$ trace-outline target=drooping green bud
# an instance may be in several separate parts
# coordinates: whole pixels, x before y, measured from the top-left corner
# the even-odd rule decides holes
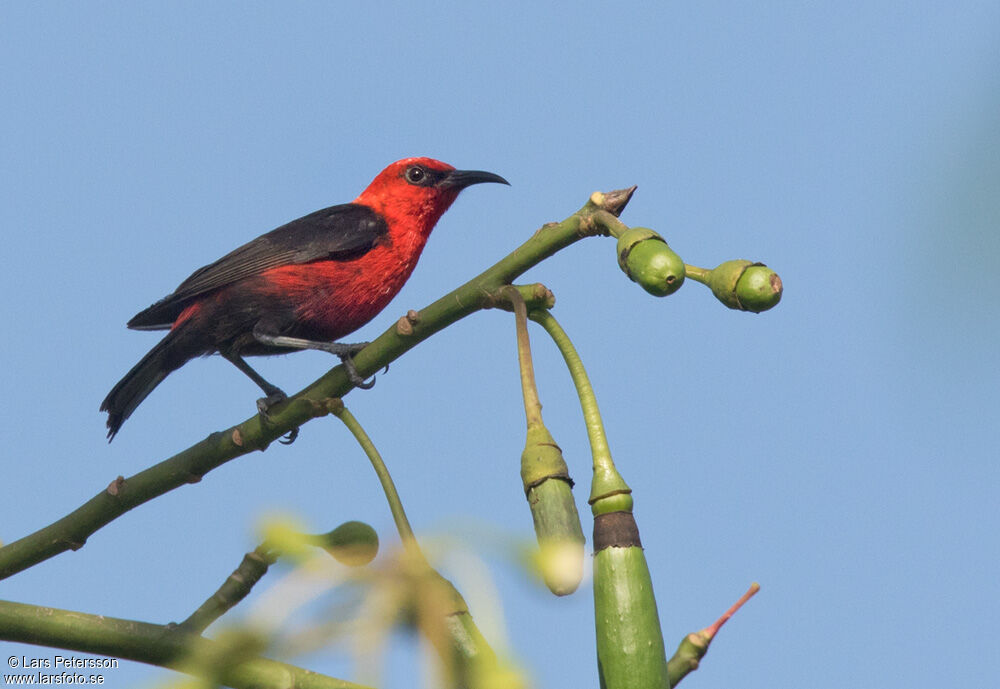
[[[557,596],[572,594],[582,582],[584,558],[584,539],[577,509],[572,495],[570,482],[566,479],[549,478],[528,491],[527,497],[531,510],[539,547],[537,563],[547,587]]]
[[[379,546],[378,536],[374,528],[366,523],[358,521],[349,521],[340,525],[330,532],[313,537],[313,544],[323,548],[340,563],[349,566],[362,566],[372,561],[377,554]]]
[[[783,289],[780,277],[764,264],[741,259],[724,262],[708,273],[707,282],[717,298],[729,308],[757,313],[767,310],[777,305],[781,298]]]
[[[668,245],[659,234],[648,228],[633,227],[620,234],[617,245],[617,252],[619,265],[629,278],[640,285],[649,293],[659,297],[667,296],[678,290],[685,280],[685,266],[683,261]]]
[[[538,564],[547,587],[556,595],[566,595],[576,590],[582,580],[585,542],[576,505],[571,492],[572,482],[568,473],[568,468],[559,448],[547,428],[540,423],[528,426],[525,450],[522,454],[521,475],[532,516],[539,548]]]

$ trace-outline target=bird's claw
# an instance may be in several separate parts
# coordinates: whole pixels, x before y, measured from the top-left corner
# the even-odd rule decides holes
[[[282,391],[279,390],[265,397],[258,399],[256,403],[259,414],[265,422],[271,423],[271,418],[268,411],[275,405],[287,399],[287,395]]]
[[[273,421],[270,416],[269,411],[273,406],[287,399],[287,395],[282,391],[279,390],[265,397],[257,400],[257,406],[258,412],[262,420],[265,424],[269,424]],[[295,441],[299,433],[299,428],[297,427],[289,431],[278,440],[279,444],[290,445]]]
[[[350,355],[343,355],[341,359],[349,379],[353,385],[361,389],[368,390],[375,386],[375,379],[374,375],[370,381],[365,381],[358,372]]]

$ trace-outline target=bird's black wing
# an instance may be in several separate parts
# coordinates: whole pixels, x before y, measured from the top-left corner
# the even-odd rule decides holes
[[[170,327],[182,311],[196,298],[219,288],[279,266],[309,263],[318,260],[342,260],[365,254],[389,233],[387,224],[381,216],[366,206],[351,203],[334,206],[317,211],[275,229],[236,249],[213,263],[199,269],[179,285],[174,292],[133,317],[127,324],[132,329],[165,329]]]

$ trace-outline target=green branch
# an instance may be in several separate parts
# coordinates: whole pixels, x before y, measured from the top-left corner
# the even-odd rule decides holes
[[[0,639],[103,655],[166,667],[221,683],[237,689],[286,689],[291,686],[301,689],[365,689],[362,685],[319,674],[294,666],[260,657],[251,643],[230,645],[166,626],[5,601],[0,601]],[[214,665],[199,660],[213,659]]]
[[[224,432],[217,432],[178,454],[127,479],[120,476],[94,497],[66,516],[30,535],[0,548],[0,580],[67,550],[77,550],[85,544],[88,537],[99,529],[133,508],[183,485],[200,482],[203,475],[229,461],[257,449],[265,449],[271,441],[282,436],[289,428],[263,427],[258,416]],[[285,412],[302,420],[327,414],[326,408],[305,399],[297,399]]]
[[[240,564],[218,589],[193,613],[178,626],[182,629],[194,633],[201,633],[216,620],[245,598],[256,584],[267,572],[270,566],[278,560],[279,555],[265,543],[246,554]]]
[[[118,477],[103,491],[76,510],[50,525],[0,549],[0,580],[67,550],[80,548],[93,533],[129,510],[185,484],[198,482],[206,473],[231,460],[255,450],[263,450],[272,442],[311,419],[328,413],[325,400],[346,395],[352,386],[342,364],[269,412],[270,422],[266,423],[256,414],[242,423],[210,436],[180,453],[129,478]],[[418,344],[449,325],[481,309],[496,307],[504,301],[498,290],[551,255],[585,237],[611,233],[613,224],[635,190],[629,189],[603,194],[595,193],[583,208],[561,222],[546,225],[510,254],[487,270],[420,311],[411,311],[353,358],[361,376],[371,376]]]
[[[194,612],[177,627],[187,632],[200,633],[244,599],[269,570],[271,566],[287,553],[282,547],[289,548],[294,552],[301,552],[304,545],[322,549],[342,564],[353,567],[368,564],[378,552],[378,536],[370,525],[357,521],[347,521],[327,533],[311,535],[284,530],[277,541],[266,540],[253,551],[246,554],[240,564],[214,593]]]

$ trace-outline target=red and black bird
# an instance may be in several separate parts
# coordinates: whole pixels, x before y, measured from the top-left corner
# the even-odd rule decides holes
[[[265,380],[244,361],[243,356],[280,354],[303,349],[316,349],[332,353],[342,358],[356,386],[362,383],[349,358],[363,346],[335,342],[364,325],[384,309],[408,279],[435,224],[464,188],[482,182],[508,183],[501,176],[489,172],[461,170],[431,158],[407,158],[387,166],[353,202],[319,210],[262,235],[194,273],[167,296],[133,317],[126,326],[141,330],[170,330],[165,337],[114,386],[100,406],[107,414],[108,439],[112,439],[133,411],[167,375],[193,358],[218,352],[258,384],[267,396],[263,407],[285,397],[283,392]]]

